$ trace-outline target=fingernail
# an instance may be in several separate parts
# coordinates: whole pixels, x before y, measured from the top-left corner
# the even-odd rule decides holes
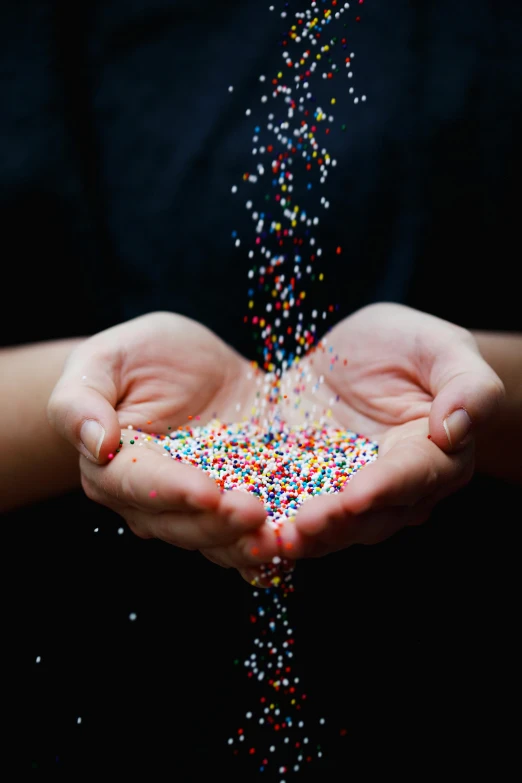
[[[81,428],[80,437],[83,444],[93,459],[98,460],[101,448],[105,435],[105,430],[100,423],[94,420],[85,420]]]
[[[461,444],[471,430],[472,423],[470,418],[466,411],[462,408],[455,411],[446,418],[443,423],[446,434],[451,447],[453,448]]]

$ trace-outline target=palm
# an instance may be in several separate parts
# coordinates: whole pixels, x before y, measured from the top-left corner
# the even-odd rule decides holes
[[[250,409],[255,396],[255,382],[247,362],[204,327],[184,318],[166,313],[159,313],[124,325],[118,353],[117,384],[115,406],[121,426],[164,432],[188,423],[189,417],[203,424],[215,417],[228,421],[243,417],[245,411]],[[113,340],[119,339],[117,326],[113,332]]]
[[[323,554],[357,542],[373,543],[387,537],[405,525],[419,523],[425,519],[436,502],[468,481],[473,471],[473,440],[463,441],[457,432],[454,448],[449,440],[445,416],[460,408],[468,419],[467,409],[476,410],[481,399],[485,409],[492,409],[501,393],[498,382],[479,354],[471,334],[458,326],[398,305],[380,304],[362,309],[336,326],[310,355],[293,368],[283,383],[288,397],[288,388],[299,388],[302,394],[300,405],[291,411],[291,422],[324,420],[336,426],[355,431],[378,442],[379,459],[348,482],[342,493],[317,498],[305,503],[297,514],[295,531],[288,530],[298,557]]]
[[[416,331],[406,331],[399,323],[395,326],[386,321],[386,310],[382,312],[381,321],[374,311],[363,310],[342,322],[328,335],[326,344],[304,360],[298,372],[306,375],[309,371],[312,377],[296,416],[301,419],[307,415],[312,418],[331,411],[331,424],[356,431],[379,442],[381,451],[413,430],[418,432],[420,420],[428,418],[433,396],[427,390],[428,360],[416,350]],[[321,376],[325,381],[318,385]]]

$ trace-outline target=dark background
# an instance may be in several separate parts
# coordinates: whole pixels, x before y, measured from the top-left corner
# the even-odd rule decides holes
[[[91,333],[153,309],[168,309],[200,319],[246,355],[255,356],[255,346],[244,324],[247,266],[230,239],[233,228],[246,236],[248,224],[229,191],[250,159],[252,125],[269,111],[260,108],[258,75],[278,67],[284,23],[261,2],[26,2],[3,2],[0,12],[0,213],[2,245],[2,338],[5,345]],[[374,300],[400,301],[471,328],[521,330],[518,272],[522,57],[522,7],[517,2],[366,2],[350,11],[348,33],[355,56],[353,85],[369,100],[356,108],[344,102],[349,131],[330,140],[340,165],[330,183],[332,207],[321,228],[321,243],[342,243],[348,254],[325,258],[324,301],[337,303],[337,319]],[[249,651],[251,590],[235,573],[221,571],[197,555],[117,533],[120,520],[77,493],[5,517],[4,544],[18,586],[8,598],[17,618],[7,636],[20,651],[23,720],[15,729],[23,744],[21,768],[168,776],[175,780],[255,780],[253,769],[230,755],[226,740],[251,704],[247,680],[232,662]],[[514,531],[520,519],[520,490],[478,475],[467,488],[441,504],[424,528],[406,531],[376,548],[358,548],[299,566],[293,611],[304,681],[328,721],[324,743],[330,753],[309,779],[345,780],[349,774],[454,772],[493,769],[497,775],[514,742],[506,706],[516,695],[515,640],[518,577]],[[502,444],[491,444],[492,459],[502,459]]]

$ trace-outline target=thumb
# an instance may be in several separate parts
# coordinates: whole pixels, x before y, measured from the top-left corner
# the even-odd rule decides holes
[[[114,453],[118,447],[121,436],[121,428],[115,409],[118,397],[116,383],[109,369],[115,365],[109,356],[99,354],[94,355],[86,342],[72,353],[67,362],[61,377],[52,393],[48,404],[47,413],[51,426],[83,455],[92,462],[105,463],[110,453]]]
[[[439,353],[433,366],[430,380],[434,397],[429,418],[431,440],[445,452],[455,452],[467,445],[481,426],[491,418],[500,405],[505,395],[503,383],[497,375],[481,356],[473,338],[454,342]]]

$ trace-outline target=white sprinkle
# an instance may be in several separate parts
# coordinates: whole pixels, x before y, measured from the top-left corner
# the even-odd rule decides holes
[[[36,662],[37,664],[41,662],[41,656],[37,656],[36,658]]]
[[[130,613],[129,616],[129,620],[131,621],[135,621],[137,618],[137,614],[135,613]]]
[[[124,528],[122,527],[121,526],[118,530],[118,534],[121,535],[124,533]]]
[[[77,719],[77,724],[81,724],[82,723],[82,719],[83,718],[79,717]]]

